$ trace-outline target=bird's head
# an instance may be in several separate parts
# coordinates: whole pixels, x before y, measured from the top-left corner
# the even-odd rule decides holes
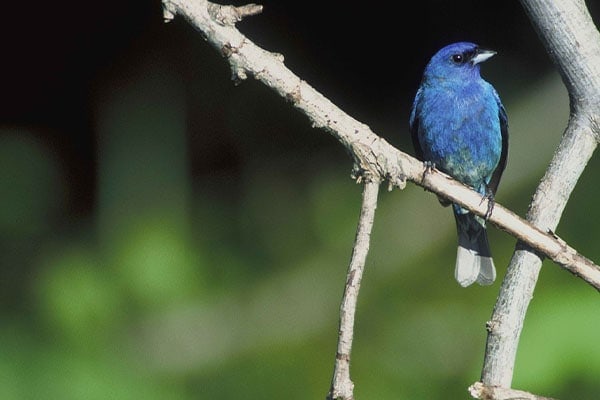
[[[478,45],[468,42],[457,42],[449,45],[439,50],[431,59],[425,69],[424,76],[425,79],[458,80],[466,80],[480,77],[479,64],[497,53],[494,51],[481,49]]]

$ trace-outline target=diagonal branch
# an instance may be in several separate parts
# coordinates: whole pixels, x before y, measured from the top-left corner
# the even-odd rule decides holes
[[[350,360],[353,337],[353,331],[356,307],[360,285],[369,248],[371,231],[373,225],[379,187],[379,181],[367,181],[364,186],[361,209],[353,252],[348,270],[345,288],[340,309],[340,318],[338,343],[333,376],[329,392],[327,396],[327,400],[352,400],[354,385],[350,377]]]
[[[308,117],[314,126],[326,130],[343,144],[352,155],[358,168],[372,176],[388,180],[390,187],[403,188],[408,180],[450,200],[483,217],[487,210],[487,200],[483,201],[479,194],[440,172],[425,174],[425,169],[420,161],[395,148],[376,134],[366,125],[351,117],[284,66],[283,56],[260,48],[238,31],[233,24],[221,21],[235,21],[235,17],[214,18],[215,12],[213,3],[203,0],[163,0],[166,21],[177,15],[184,17],[190,24],[203,33],[210,44],[229,60],[234,80],[244,79],[250,74],[288,100]],[[500,205],[496,203],[490,222],[585,281],[600,291],[600,268],[591,261],[582,256],[553,233],[547,231],[555,226],[536,227]],[[221,8],[219,14],[226,13],[226,8]]]

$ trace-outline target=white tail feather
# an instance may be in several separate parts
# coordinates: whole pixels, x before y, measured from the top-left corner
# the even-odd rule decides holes
[[[492,258],[490,257],[479,256],[480,263],[479,264],[479,274],[477,278],[477,284],[484,286],[491,285],[495,281],[496,275],[496,271],[494,263]]]
[[[455,279],[462,287],[466,287],[476,282],[481,285],[490,285],[495,281],[496,273],[493,258],[479,255],[476,251],[459,246],[457,252],[455,271]]]

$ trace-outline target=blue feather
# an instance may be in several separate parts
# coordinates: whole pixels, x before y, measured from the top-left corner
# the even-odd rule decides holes
[[[480,49],[475,43],[459,42],[442,48],[431,59],[425,69],[421,83],[414,100],[410,116],[410,129],[417,157],[433,164],[439,169],[482,194],[493,199],[506,164],[508,149],[508,133],[506,112],[494,87],[480,76],[480,63],[493,56],[496,52]],[[496,275],[485,228],[485,220],[472,214],[455,204],[453,208],[456,220],[459,246],[455,268],[455,277],[462,286],[467,286],[475,282],[484,285],[492,284]]]

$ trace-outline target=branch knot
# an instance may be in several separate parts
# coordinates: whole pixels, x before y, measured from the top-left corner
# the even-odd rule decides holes
[[[237,7],[229,5],[222,5],[210,2],[208,4],[208,12],[212,19],[222,26],[233,26],[247,16],[255,15],[261,13],[263,9],[263,5],[258,5],[253,3]]]

